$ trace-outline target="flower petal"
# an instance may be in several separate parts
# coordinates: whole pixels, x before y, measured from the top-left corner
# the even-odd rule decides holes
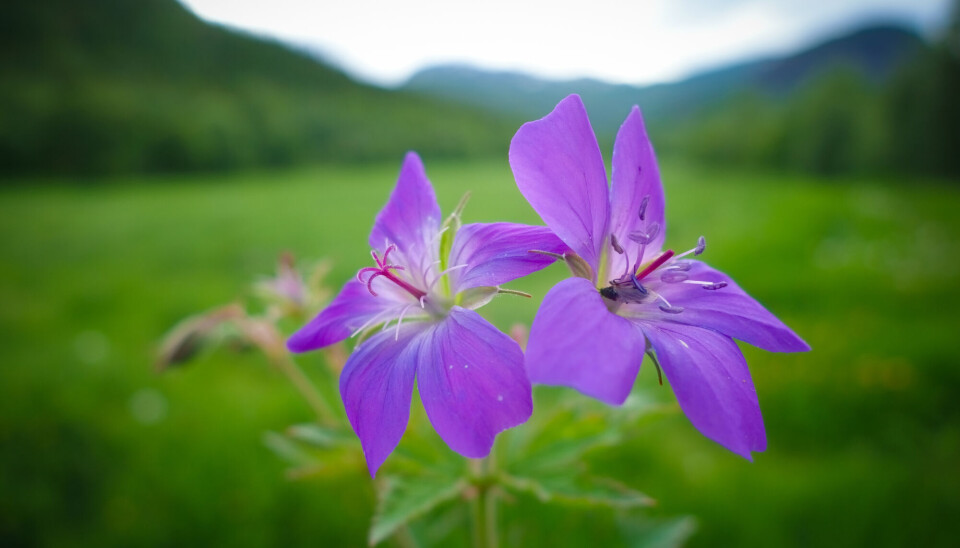
[[[397,341],[393,330],[376,334],[356,348],[346,363],[340,377],[340,392],[350,423],[360,439],[370,474],[374,476],[377,470],[400,441],[408,423],[414,378],[416,372],[415,347],[409,344],[423,329],[423,324],[409,324],[401,328]]]
[[[398,251],[404,256],[405,268],[421,270],[436,258],[438,245],[435,239],[442,221],[441,214],[433,189],[426,175],[422,162],[416,153],[410,151],[406,156],[395,187],[387,203],[377,216],[368,241],[371,248],[383,251],[387,244],[396,244]]]
[[[343,340],[370,320],[385,321],[396,318],[404,307],[415,301],[409,295],[401,294],[387,283],[382,289],[379,285],[379,279],[374,282],[379,296],[375,297],[368,290],[366,285],[354,279],[347,282],[333,301],[312,320],[292,335],[287,342],[287,348],[292,352],[298,353],[318,349]]]
[[[691,268],[686,273],[691,281],[726,282],[727,286],[716,290],[705,290],[700,285],[685,283],[670,284],[656,281],[650,287],[666,298],[674,306],[684,307],[684,312],[677,314],[667,314],[651,306],[649,316],[661,320],[705,327],[769,351],[780,352],[810,351],[810,347],[787,326],[751,297],[725,274],[699,261],[689,261]]]
[[[435,325],[418,338],[418,384],[422,401],[431,422],[441,437],[454,451],[471,458],[480,458],[488,455],[497,433],[526,421],[532,413],[532,398],[531,387],[523,368],[523,356],[518,344],[472,311],[455,306],[445,320]]]
[[[606,174],[600,151],[580,96],[570,95],[559,103],[551,113],[542,119],[524,124],[511,141],[509,159],[519,190],[548,226],[567,244],[596,270],[606,232],[609,210]]]
[[[547,293],[531,327],[525,361],[528,374],[533,383],[569,386],[587,395],[615,405],[623,403],[631,390],[643,358],[645,343],[643,335],[630,321],[609,312],[597,290],[589,281],[582,278],[569,278],[559,283]]]
[[[627,251],[631,261],[636,260],[640,245],[630,239],[629,235],[645,226],[638,216],[644,199],[649,198],[644,210],[646,227],[656,223],[658,227],[656,236],[646,246],[645,256],[649,259],[661,251],[665,236],[665,200],[658,166],[652,145],[646,131],[640,109],[635,105],[617,133],[612,162],[611,215],[610,231]],[[611,272],[618,272],[624,269],[623,263],[613,265]],[[611,254],[612,258],[620,257]]]
[[[455,293],[465,289],[483,286],[496,286],[527,275],[543,268],[554,262],[553,258],[529,251],[536,250],[563,253],[568,247],[547,228],[513,223],[500,223],[480,224],[464,224],[455,236],[450,256],[450,266],[468,265],[450,273],[451,283]]]
[[[766,437],[756,392],[745,361],[738,347],[732,339],[707,329],[677,324],[638,322],[655,350],[664,374],[672,387],[681,408],[692,423],[702,434],[748,460],[752,460],[751,452],[766,450]]]

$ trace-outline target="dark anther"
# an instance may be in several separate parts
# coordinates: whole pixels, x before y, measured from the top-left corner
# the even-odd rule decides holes
[[[640,206],[639,213],[639,218],[641,221],[645,221],[645,214],[647,206],[649,202],[649,194],[643,198]]]
[[[601,288],[600,292],[601,296],[605,298],[613,301],[617,301],[619,297],[616,291],[612,286]]]

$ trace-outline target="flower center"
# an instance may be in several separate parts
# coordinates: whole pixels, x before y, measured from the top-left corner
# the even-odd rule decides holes
[[[705,250],[706,244],[704,236],[699,237],[695,247],[678,255],[672,250],[665,251],[644,266],[640,264],[648,244],[657,236],[661,225],[655,222],[647,223],[645,215],[649,199],[648,195],[642,201],[638,215],[641,222],[639,229],[629,234],[629,238],[640,245],[638,256],[632,264],[628,255],[615,236],[611,235],[611,247],[615,253],[623,255],[627,266],[623,274],[619,277],[609,281],[609,286],[600,289],[600,294],[609,301],[607,306],[614,310],[622,303],[631,303],[656,302],[660,311],[676,314],[683,312],[684,308],[671,305],[664,296],[643,285],[643,280],[651,280],[658,274],[661,282],[670,284],[683,283],[699,285],[706,290],[717,290],[727,286],[727,282],[723,281],[716,282],[693,280],[689,279],[690,262],[682,259],[688,255],[700,255]]]
[[[372,286],[373,280],[381,276],[385,278],[406,291],[418,300],[426,296],[426,292],[419,289],[402,279],[396,276],[391,270],[396,271],[406,270],[403,266],[392,264],[388,262],[389,254],[397,247],[391,243],[386,249],[381,260],[375,249],[371,251],[371,255],[376,264],[376,267],[366,267],[359,270],[357,274],[357,278],[361,283],[365,283],[369,292],[374,296],[378,296]],[[363,276],[369,274],[365,281]]]

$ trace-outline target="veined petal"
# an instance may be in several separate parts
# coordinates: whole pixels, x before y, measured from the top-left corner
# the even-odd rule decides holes
[[[523,368],[523,356],[519,346],[511,339],[472,311],[455,306],[445,320],[435,325],[418,338],[416,344],[418,360],[417,375],[421,398],[429,419],[443,440],[455,451],[466,457],[479,458],[488,455],[497,433],[526,421],[532,413],[531,387]]]
[[[400,441],[408,423],[414,378],[416,373],[415,347],[411,347],[410,342],[423,330],[423,324],[408,324],[401,328],[397,340],[393,330],[376,334],[356,348],[347,361],[340,377],[340,391],[349,420],[360,440],[371,476],[375,475],[377,470]]]
[[[657,163],[652,144],[646,131],[640,109],[635,105],[619,130],[615,142],[612,162],[611,211],[610,231],[627,251],[631,261],[635,261],[641,245],[630,239],[630,234],[639,230],[645,226],[649,229],[655,223],[658,228],[655,237],[646,245],[644,254],[648,260],[661,251],[665,236],[665,199]],[[644,199],[648,199],[644,211],[644,221],[640,220],[639,215]],[[611,272],[621,272],[624,264],[614,264]]]
[[[426,175],[422,162],[416,153],[410,151],[406,156],[395,187],[387,203],[377,216],[368,241],[371,248],[384,251],[386,244],[395,244],[402,257],[409,274],[419,281],[423,270],[432,262],[436,260],[438,245],[436,238],[442,221],[440,209],[433,189]]]
[[[524,124],[511,141],[509,159],[519,190],[554,233],[591,265],[596,273],[609,217],[608,191],[605,169],[600,151],[580,96],[570,95],[559,103],[551,113],[542,119]]]
[[[555,260],[545,255],[529,252],[535,250],[563,253],[568,247],[547,228],[513,223],[497,223],[483,224],[477,223],[463,225],[456,234],[451,251],[449,264],[453,266],[462,265],[467,266],[450,272],[451,283],[454,293],[470,288],[484,286],[496,286],[527,275],[551,264]]]
[[[354,279],[347,282],[333,301],[312,320],[292,335],[287,342],[287,348],[292,352],[298,353],[318,349],[343,340],[372,320],[377,323],[396,318],[404,307],[412,302],[412,296],[401,294],[387,283],[381,290],[378,279],[374,283],[379,296],[375,297],[368,290],[365,284]]]
[[[559,283],[547,293],[531,327],[525,360],[527,371],[533,383],[569,386],[587,395],[615,405],[622,404],[628,396],[637,375],[644,355],[645,343],[642,333],[626,319],[609,312],[597,290],[589,281],[582,278],[569,278]]]
[[[638,322],[652,345],[665,375],[673,389],[681,408],[692,423],[702,434],[748,460],[752,460],[751,452],[766,450],[765,432],[756,392],[745,361],[735,342],[728,337],[707,329],[677,324]]]
[[[725,274],[710,267],[700,261],[689,261],[691,268],[686,273],[691,281],[726,282],[727,286],[717,290],[705,290],[700,285],[685,283],[663,283],[658,280],[649,286],[662,295],[674,306],[683,307],[684,311],[679,314],[668,314],[650,306],[649,316],[661,320],[708,328],[766,350],[777,352],[790,352],[809,351],[810,347],[787,326],[751,297]]]

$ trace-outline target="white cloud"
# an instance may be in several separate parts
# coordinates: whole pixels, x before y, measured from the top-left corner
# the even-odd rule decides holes
[[[595,0],[590,3],[567,0],[490,0],[482,2],[415,0],[404,2],[380,0],[325,1],[289,0],[181,0],[201,17],[318,49],[349,72],[363,79],[384,84],[398,83],[423,66],[448,62],[462,62],[495,69],[515,69],[549,77],[590,76],[612,81],[643,83],[668,80],[700,68],[749,57],[786,51],[865,19],[891,15],[928,28],[946,13],[950,0],[707,0]]]

